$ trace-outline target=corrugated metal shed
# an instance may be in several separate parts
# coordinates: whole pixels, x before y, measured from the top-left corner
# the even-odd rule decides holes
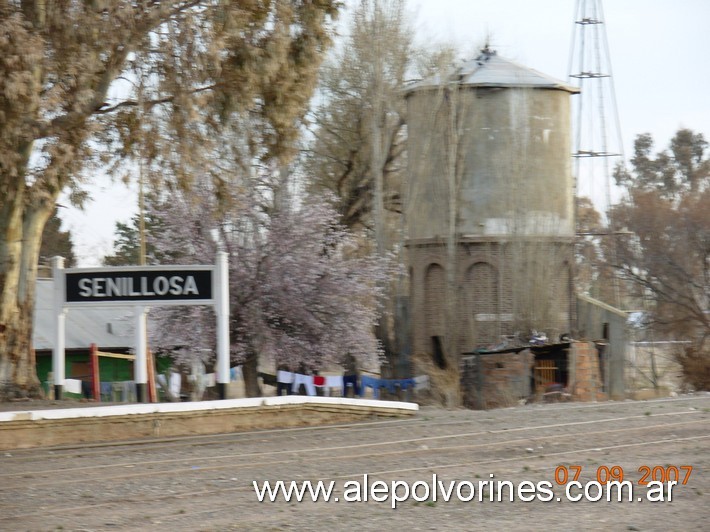
[[[67,350],[74,349],[88,349],[91,343],[96,343],[100,349],[111,350],[123,350],[133,346],[133,338],[132,313],[130,309],[112,308],[73,308],[68,311],[66,318],[65,346]],[[36,300],[34,318],[33,345],[36,351],[49,350],[53,348],[54,341],[55,317],[53,309],[54,283],[52,279],[38,279],[36,286]]]
[[[446,83],[455,83],[461,86],[498,88],[507,87],[539,88],[566,91],[572,93],[580,93],[579,88],[500,56],[496,52],[485,48],[478,57],[465,63],[450,74],[447,78]],[[436,88],[442,85],[441,77],[437,75],[412,85],[405,91],[408,93]]]

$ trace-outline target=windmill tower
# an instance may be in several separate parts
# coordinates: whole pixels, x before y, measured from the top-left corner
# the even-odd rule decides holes
[[[584,245],[602,245],[612,262],[616,264],[616,239],[618,235],[613,219],[612,174],[615,165],[623,161],[623,149],[602,0],[576,0],[574,27],[569,64],[569,83],[576,83],[580,90],[573,115],[573,171],[576,181],[575,194],[578,202],[584,197],[588,198],[605,219],[606,227],[591,233],[580,232],[580,215],[576,216],[578,227],[577,237],[578,251],[584,249]],[[588,313],[579,308],[580,324],[585,321],[584,334],[594,338],[601,338],[606,347],[601,351],[600,368],[604,391],[612,396],[623,397],[626,333],[624,325],[617,325],[610,331],[609,323],[586,322],[583,315]],[[593,296],[619,309],[621,302],[618,276],[612,274],[610,281],[590,278],[589,288]],[[582,284],[577,274],[578,287]]]
[[[575,194],[577,198],[588,197],[606,220],[608,229],[607,234],[610,252],[614,253],[613,231],[614,226],[610,210],[613,202],[612,173],[615,165],[623,160],[623,147],[604,14],[601,0],[576,0],[574,26],[569,62],[569,82],[578,86],[581,93],[576,99],[573,115],[573,173],[576,180]],[[612,300],[607,302],[619,307],[620,303],[618,282],[614,279]]]

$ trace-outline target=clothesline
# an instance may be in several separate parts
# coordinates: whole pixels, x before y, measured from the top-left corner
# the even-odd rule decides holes
[[[297,393],[303,384],[307,395],[313,396],[317,394],[317,389],[321,389],[330,395],[334,389],[341,390],[344,396],[348,387],[352,387],[355,395],[363,397],[367,388],[373,389],[373,398],[379,398],[379,389],[384,389],[389,393],[395,394],[399,390],[403,391],[419,389],[429,389],[429,379],[427,375],[404,379],[384,379],[368,376],[362,376],[358,379],[355,375],[345,376],[330,376],[308,375],[288,371],[278,370],[276,376],[277,393],[280,395],[283,390],[289,393]]]
[[[400,391],[421,390],[429,388],[429,377],[425,375],[404,379],[386,379],[365,375],[358,377],[354,375],[329,375],[325,376],[304,374],[279,370],[275,376],[263,373],[259,373],[266,385],[276,385],[278,396],[285,392],[289,394],[298,394],[302,385],[307,395],[314,396],[319,394],[332,395],[340,392],[344,397],[351,388],[354,396],[364,397],[366,390],[371,388],[373,398],[378,399],[382,388],[392,395]],[[135,384],[132,380],[119,383],[101,382],[101,394],[109,396],[114,392],[121,392],[124,401],[128,399],[132,390],[135,395]],[[181,375],[177,373],[172,373],[167,376],[162,374],[157,375],[157,384],[159,388],[168,390],[175,397],[179,397],[181,390]],[[74,393],[82,393],[81,380],[66,379],[67,391]],[[215,385],[215,373],[200,376],[207,388]],[[235,367],[230,369],[230,381],[235,381],[242,377],[241,368]]]

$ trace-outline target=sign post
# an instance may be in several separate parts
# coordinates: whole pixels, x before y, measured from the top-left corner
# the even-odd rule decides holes
[[[227,386],[230,381],[229,354],[229,302],[228,269],[227,253],[220,251],[217,255],[214,284],[215,306],[217,329],[217,386],[220,399],[227,399]]]
[[[138,402],[147,402],[147,356],[146,352],[147,342],[147,333],[146,308],[142,306],[134,306],[134,313],[135,353],[134,378],[136,385],[136,398]]]
[[[136,356],[134,370],[138,402],[147,401],[147,333],[145,316],[149,307],[169,305],[210,305],[214,307],[217,319],[217,357],[218,389],[220,398],[225,400],[229,376],[229,297],[227,252],[218,252],[215,265],[181,266],[111,267],[96,269],[63,269],[63,260],[60,256],[53,259],[55,291],[56,334],[53,355],[53,367],[55,395],[61,396],[65,377],[64,373],[65,313],[70,308],[92,306],[103,307],[112,306],[133,307],[135,331],[134,338]]]
[[[54,396],[56,400],[62,399],[65,376],[65,326],[66,310],[63,305],[64,301],[64,258],[56,256],[52,260],[52,265],[54,284],[55,336],[52,357]]]

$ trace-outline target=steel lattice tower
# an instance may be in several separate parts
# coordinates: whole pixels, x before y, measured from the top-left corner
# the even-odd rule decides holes
[[[608,223],[608,234],[613,235],[614,227],[610,208],[612,204],[612,174],[614,166],[623,161],[623,146],[614,86],[609,48],[602,4],[602,0],[576,0],[572,40],[569,61],[569,81],[580,88],[581,94],[577,96],[573,128],[573,168],[577,197],[589,197]],[[615,278],[614,287],[615,297],[613,303],[619,305],[618,287]],[[612,240],[612,254],[615,247]]]
[[[609,169],[612,165],[610,159],[620,160],[624,155],[617,109],[610,56],[602,5],[602,0],[576,0],[574,28],[569,63],[569,80],[581,89],[581,94],[577,97],[575,117],[573,145],[573,154],[578,182],[578,193],[586,193],[585,187],[594,193],[599,191],[579,181],[584,159],[590,159],[594,162],[601,162],[605,170],[605,177],[611,177]],[[605,179],[604,190],[605,210],[610,206],[610,179]],[[593,198],[598,204],[601,198]]]

